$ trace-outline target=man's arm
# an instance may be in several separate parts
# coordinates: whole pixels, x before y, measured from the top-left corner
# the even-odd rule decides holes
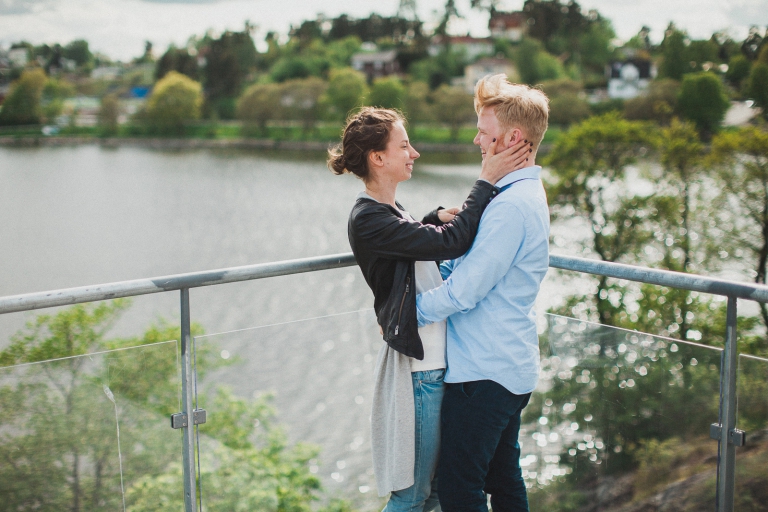
[[[466,312],[474,308],[499,282],[508,272],[517,255],[525,237],[525,218],[516,204],[499,202],[490,205],[486,211],[473,246],[461,262],[453,268],[452,272],[443,285],[417,296],[417,314],[419,326],[440,321],[457,312]]]

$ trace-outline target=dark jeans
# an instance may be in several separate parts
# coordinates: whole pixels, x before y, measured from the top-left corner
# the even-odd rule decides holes
[[[489,380],[461,383],[447,383],[441,414],[441,453],[438,468],[439,501],[443,512],[463,512],[488,511],[485,493],[491,494],[491,505],[494,512],[529,512],[527,494],[519,463],[520,453],[518,438],[522,411],[529,401],[530,393],[523,395],[515,395],[499,384]]]

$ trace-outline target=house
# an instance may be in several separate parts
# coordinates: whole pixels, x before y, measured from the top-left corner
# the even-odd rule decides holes
[[[621,61],[616,61],[609,63],[606,67],[606,77],[608,80],[608,96],[612,99],[630,99],[639,95],[657,75],[657,71],[655,66],[650,60],[638,58]]]
[[[363,72],[366,76],[368,81],[371,82],[375,79],[391,75],[395,75],[400,73],[400,65],[396,58],[397,54],[396,50],[388,50],[379,52],[367,53],[362,52],[354,54],[351,59],[352,67],[356,70]]]
[[[433,57],[439,54],[448,45],[454,50],[462,51],[468,60],[472,61],[483,55],[492,55],[494,52],[494,46],[493,41],[489,38],[477,38],[469,36],[456,36],[442,37],[438,36],[433,39],[428,48],[428,54]]]
[[[14,48],[7,51],[7,57],[10,62],[11,66],[15,68],[21,68],[27,65],[29,58],[29,52],[27,48],[22,47],[20,48]]]
[[[468,92],[473,93],[477,82],[485,76],[498,74],[502,73],[506,75],[510,81],[515,82],[520,81],[515,67],[513,63],[507,59],[503,58],[483,58],[465,67],[463,88]]]
[[[488,27],[493,38],[500,39],[506,39],[515,42],[519,42],[527,31],[527,21],[523,12],[495,12],[490,19]]]

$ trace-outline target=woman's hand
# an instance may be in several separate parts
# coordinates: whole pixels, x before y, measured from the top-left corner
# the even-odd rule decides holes
[[[524,139],[515,144],[496,153],[498,141],[493,141],[489,146],[482,164],[482,169],[480,177],[494,184],[509,173],[528,166],[533,144]]]
[[[446,223],[450,222],[454,219],[455,215],[459,213],[459,208],[454,207],[447,209],[442,209],[438,210],[438,216],[441,222]]]

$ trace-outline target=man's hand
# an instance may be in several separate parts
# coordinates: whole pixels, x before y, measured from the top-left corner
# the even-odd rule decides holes
[[[520,140],[515,144],[496,153],[498,141],[494,140],[488,148],[482,164],[482,170],[480,175],[480,179],[484,179],[494,184],[511,172],[528,166],[533,144],[525,140]]]
[[[442,209],[438,210],[438,216],[441,222],[446,223],[450,222],[454,219],[455,215],[459,213],[460,209],[455,207],[447,209]]]

